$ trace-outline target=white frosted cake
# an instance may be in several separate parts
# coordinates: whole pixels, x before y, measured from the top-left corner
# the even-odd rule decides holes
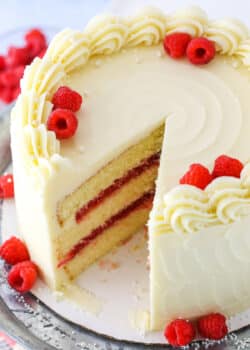
[[[46,283],[53,289],[59,290],[100,257],[127,239],[148,222],[149,230],[150,282],[151,304],[151,329],[161,329],[170,321],[180,317],[190,319],[213,312],[219,312],[230,316],[250,307],[250,167],[250,104],[250,38],[248,29],[237,20],[209,21],[202,10],[194,8],[179,11],[172,15],[166,15],[159,10],[148,8],[135,17],[126,19],[105,15],[94,18],[82,32],[66,29],[54,37],[43,59],[36,58],[26,70],[21,86],[22,90],[12,114],[11,133],[16,202],[21,234],[27,244],[33,261],[37,264]],[[48,122],[56,109],[54,95],[64,85],[81,95],[83,100],[81,107],[75,114],[78,126],[74,136],[61,140]],[[192,64],[191,47],[182,58],[174,59],[166,46],[166,36],[174,33],[186,33],[193,40],[201,37],[214,46],[216,53],[209,61]],[[215,160],[222,154],[243,164],[243,170],[236,176],[212,175]],[[211,179],[204,188],[180,181],[190,166],[199,163],[208,169]],[[207,48],[197,47],[196,58],[203,59]],[[66,121],[60,121],[57,127],[63,129]]]

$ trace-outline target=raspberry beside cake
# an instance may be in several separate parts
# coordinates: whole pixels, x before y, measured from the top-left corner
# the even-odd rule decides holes
[[[250,122],[248,97],[250,90],[249,72],[247,68],[250,47],[247,30],[243,24],[229,20],[209,22],[202,10],[192,8],[167,17],[158,10],[148,9],[136,17],[126,20],[111,16],[101,16],[92,20],[83,33],[67,29],[55,37],[43,59],[36,59],[26,71],[22,83],[22,92],[12,113],[11,131],[16,201],[21,232],[27,244],[33,261],[37,263],[46,282],[54,289],[60,289],[93,262],[133,234],[147,222],[153,199],[154,203],[149,222],[149,240],[151,271],[151,325],[153,329],[162,328],[166,322],[178,317],[192,318],[217,310],[222,311],[228,316],[250,306],[250,299],[246,293],[249,286],[247,234],[244,228],[249,220],[248,201],[244,210],[238,210],[235,219],[221,220],[219,215],[215,215],[218,204],[215,200],[212,214],[206,206],[211,196],[223,187],[227,199],[239,192],[240,204],[242,196],[248,200],[249,189],[241,194],[241,187],[248,186],[247,164],[241,173],[242,179],[235,179],[229,176],[214,180],[202,191],[191,184],[186,195],[186,185],[178,185],[179,180],[192,163],[201,163],[211,170],[215,159],[223,153],[239,159],[246,165],[249,158],[249,144]],[[66,140],[58,140],[54,131],[47,130],[47,120],[52,111],[54,94],[60,86],[68,86],[83,97],[82,107],[77,113],[78,127],[73,137]],[[190,48],[189,59],[174,60],[164,52],[163,43],[165,34],[184,31],[190,38],[203,36],[215,43],[217,54],[208,64],[196,66],[204,51],[195,52],[195,48]],[[242,288],[234,288],[228,272],[234,268],[235,279],[242,277]],[[159,163],[160,167],[155,196],[155,184]],[[223,260],[214,249],[214,241],[217,246]],[[232,244],[239,250],[234,255]],[[183,210],[184,220],[177,210]]]

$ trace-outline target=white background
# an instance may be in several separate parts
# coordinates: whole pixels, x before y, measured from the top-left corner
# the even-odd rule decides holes
[[[250,28],[250,0],[185,0],[57,0],[0,0],[0,34],[19,27],[42,26],[50,26],[60,29],[66,26],[81,29],[92,16],[109,8],[115,9],[119,8],[132,7],[142,3],[152,4],[156,6],[160,3],[171,12],[181,6],[192,5],[192,4],[199,5],[205,9],[211,17],[237,17],[243,19]],[[1,49],[1,41],[0,43],[0,51]]]

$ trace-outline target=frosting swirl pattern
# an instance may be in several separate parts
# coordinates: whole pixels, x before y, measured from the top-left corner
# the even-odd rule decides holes
[[[166,32],[166,19],[164,15],[161,11],[155,9],[147,8],[141,14],[134,18],[128,19],[128,29],[129,27],[127,42],[125,43],[129,46],[135,46],[142,45],[149,46],[157,44],[163,39]]]
[[[248,39],[242,41],[239,46],[235,53],[235,55],[239,57],[242,61],[242,62],[245,66],[250,67],[250,38],[246,38]]]
[[[248,162],[244,167],[241,172],[241,181],[244,187],[249,188],[250,188],[250,162]]]
[[[218,219],[214,213],[210,213],[208,209],[208,198],[207,193],[193,186],[183,185],[175,188],[164,196],[164,206],[163,215],[165,222],[169,223],[170,226],[173,231],[179,233],[190,233],[196,231],[205,226],[214,225],[218,223]]]
[[[221,223],[226,224],[236,221],[241,217],[250,214],[250,190],[242,186],[241,180],[236,178],[230,177],[221,177],[214,180],[211,184],[207,186],[206,191],[209,197],[209,204],[208,209],[216,213],[216,215]]]
[[[249,32],[247,28],[244,24],[239,21],[231,19],[226,19],[224,20],[216,21],[209,24],[206,30],[205,35],[207,37],[211,40],[215,42],[217,51],[221,53],[230,55],[234,54],[237,50],[241,42],[247,38],[249,34]]]
[[[28,169],[35,170],[38,166],[39,172],[35,172],[35,174],[42,181],[48,176],[52,174],[57,163],[60,158],[60,142],[56,138],[54,133],[46,129],[45,125],[42,124],[35,128],[29,125],[24,127],[24,141],[26,146],[25,149],[28,156],[26,159],[29,165],[33,165],[33,167],[28,166]]]
[[[37,160],[44,157],[44,158],[48,159],[55,153],[59,153],[60,149],[60,142],[55,138],[55,134],[51,131],[47,131],[45,125],[40,125],[36,128],[31,127],[33,126],[27,125],[24,130],[26,137],[27,145],[27,149],[30,154],[30,155],[34,157],[34,160]]]
[[[184,32],[188,33],[193,36],[200,36],[203,34],[208,21],[206,13],[204,11],[197,7],[189,7],[191,8],[184,9],[177,11],[174,15],[167,18],[167,31],[168,33],[177,32]]]
[[[87,26],[85,30],[90,39],[90,47],[91,55],[102,54],[108,55],[113,53],[119,51],[124,44],[127,36],[128,29],[123,20],[118,17],[110,15],[100,15],[91,20]]]
[[[175,187],[166,194],[163,199],[163,206],[158,206],[157,210],[152,213],[152,220],[157,223],[154,227],[157,234],[174,232],[181,233],[193,233],[203,228],[216,225],[233,223],[245,216],[250,215],[250,162],[243,168],[240,179],[226,176],[217,178],[210,183],[204,191],[190,185],[179,185]]]
[[[34,91],[38,96],[49,92],[52,94],[64,77],[65,75],[64,70],[62,65],[58,63],[53,64],[50,60],[46,59],[42,59],[36,58],[31,65],[26,68],[25,72],[24,77],[21,82],[21,87],[22,91]]]
[[[23,127],[27,125],[31,125],[31,126],[35,127],[41,124],[45,124],[47,120],[47,116],[51,113],[53,105],[50,102],[46,100],[46,93],[38,97],[34,91],[32,91],[22,95],[18,98],[17,105],[17,109],[19,109],[21,118],[20,119]]]
[[[87,37],[83,33],[69,29],[65,29],[56,35],[52,41],[46,53],[45,59],[49,59],[54,63],[59,63],[63,66],[66,73],[68,73],[80,66],[84,65],[88,61],[89,55],[89,41]]]

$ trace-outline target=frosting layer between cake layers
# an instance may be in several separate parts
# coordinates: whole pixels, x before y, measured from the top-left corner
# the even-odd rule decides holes
[[[250,64],[250,44],[246,27],[234,20],[210,22],[201,10],[189,9],[168,17],[157,10],[148,10],[132,19],[124,20],[111,16],[103,16],[91,22],[83,33],[69,30],[59,33],[52,43],[43,59],[36,59],[26,71],[22,84],[22,92],[13,111],[11,131],[17,207],[22,233],[29,246],[33,260],[40,266],[47,282],[57,289],[65,276],[63,270],[58,268],[56,240],[64,233],[57,218],[58,203],[107,164],[121,155],[125,150],[139,142],[166,121],[167,125],[155,200],[155,209],[162,205],[164,195],[172,188],[191,163],[200,162],[210,167],[217,156],[224,152],[245,162],[249,161],[249,135],[250,131],[249,102],[250,82],[247,68]],[[214,309],[221,309],[229,314],[243,307],[246,281],[250,281],[247,264],[247,255],[235,254],[231,243],[236,241],[235,237],[242,236],[238,246],[240,253],[247,234],[242,223],[248,223],[249,218],[226,226],[207,228],[196,234],[188,235],[168,234],[155,232],[154,220],[157,213],[154,208],[149,224],[150,232],[151,284],[152,296],[151,300],[152,328],[161,328],[168,319],[183,316],[194,316]],[[78,91],[84,98],[83,107],[78,114],[79,127],[73,139],[59,143],[54,133],[46,130],[46,121],[52,108],[51,96],[59,85],[67,85]],[[165,34],[174,31],[185,31],[195,36],[204,35],[215,41],[219,55],[207,66],[195,67],[185,60],[172,61],[163,51],[161,42]],[[225,269],[225,261],[235,261],[234,275],[242,271],[245,278],[242,289],[231,288],[231,278],[220,280]],[[225,260],[221,261],[216,254],[206,254],[214,241]],[[197,256],[196,264],[192,256]],[[197,305],[194,300],[201,300]]]

